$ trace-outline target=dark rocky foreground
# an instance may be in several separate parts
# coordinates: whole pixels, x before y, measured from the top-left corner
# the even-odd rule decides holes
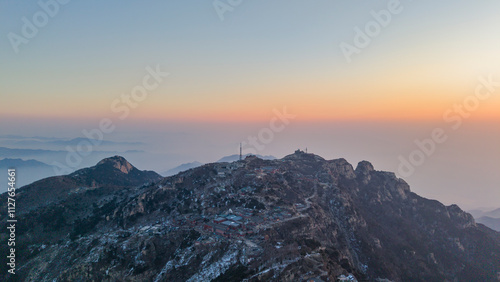
[[[388,172],[375,171],[370,163],[363,161],[355,169],[344,159],[325,160],[319,156],[298,151],[280,160],[265,160],[250,156],[241,162],[208,164],[163,179],[154,172],[140,171],[120,157],[105,159],[94,167],[81,170],[67,176],[48,178],[18,189],[17,204],[18,226],[16,230],[16,276],[7,275],[7,243],[0,244],[2,280],[39,281],[200,281],[302,281],[335,281],[339,279],[366,281],[496,281],[500,269],[500,234],[476,222],[456,205],[445,206],[437,201],[425,199],[411,192],[407,183]],[[6,210],[6,193],[1,198],[2,210]],[[6,243],[8,233],[2,231],[0,241]],[[2,230],[6,230],[6,219],[2,217]]]

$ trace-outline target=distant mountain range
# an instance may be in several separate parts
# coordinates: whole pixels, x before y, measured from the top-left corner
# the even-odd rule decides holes
[[[7,158],[0,160],[0,170],[5,171],[10,168],[15,168],[17,174],[16,181],[17,187],[21,187],[28,184],[40,179],[49,177],[55,175],[55,171],[52,166],[42,162],[32,159],[26,160],[18,159]],[[6,191],[6,187],[3,191],[0,191],[1,194]],[[6,186],[2,185],[1,187],[3,188]]]
[[[488,227],[499,232],[500,232],[500,218],[494,218],[486,216],[483,216],[476,219],[476,222],[483,224]]]
[[[469,211],[474,217],[478,223],[484,224],[490,228],[500,232],[500,208],[492,210],[489,211],[479,210],[478,209]]]
[[[0,135],[0,140],[24,140],[28,139],[35,140],[59,140],[62,138],[52,137],[33,136],[9,135]]]
[[[96,161],[110,155],[134,153],[143,153],[141,146],[145,144],[141,142],[118,142],[106,140],[101,141],[80,137],[71,139],[39,137],[28,137],[13,135],[0,135],[0,158],[13,158],[34,159],[52,165],[54,162],[65,163],[69,152],[66,148],[69,146],[76,151],[76,147],[83,142],[91,143],[93,146],[92,151],[92,155],[76,169],[90,165]],[[93,145],[99,144],[98,148]]]
[[[51,166],[42,162],[33,159],[27,160],[7,158],[6,158],[1,160],[0,161],[0,167],[4,167],[13,168],[21,167],[28,168],[26,167],[46,168],[51,168]]]
[[[179,173],[180,172],[188,170],[202,165],[204,164],[197,161],[195,161],[193,162],[182,164],[169,170],[165,171],[161,173],[160,174],[165,177],[174,175]]]
[[[80,137],[68,140],[54,140],[48,141],[26,140],[22,140],[14,142],[15,145],[31,146],[42,147],[48,145],[58,146],[62,148],[66,146],[75,146],[79,144],[79,143],[83,141],[95,143],[99,143],[101,147],[102,146],[116,146],[123,145],[132,146],[145,145],[141,142],[121,142],[102,140],[101,141],[95,140]]]
[[[488,210],[482,210],[478,209],[467,211],[470,213],[476,218],[478,218],[484,216],[495,218],[500,218],[500,208],[496,208],[498,209]]]
[[[17,157],[32,156],[37,155],[50,154],[65,153],[65,151],[60,150],[54,151],[56,150],[33,149],[22,149],[14,148],[0,147],[0,157],[14,157],[19,156]]]
[[[6,158],[10,158],[30,156],[46,155],[50,154],[52,156],[60,154],[66,155],[68,152],[65,150],[56,150],[34,149],[24,149],[14,148],[0,147],[0,157]],[[109,154],[107,155],[119,153],[136,152],[144,152],[141,150],[128,150],[123,152],[111,151],[97,151],[97,150],[92,153],[105,154]]]
[[[51,149],[51,147],[59,147],[63,148],[68,145],[71,146],[75,146],[83,141],[89,141],[93,143],[99,142],[96,140],[80,137],[75,138],[71,139],[63,138],[59,138],[51,137],[53,138],[41,137],[28,137],[13,135],[4,135],[0,137],[0,142],[3,146],[16,147],[31,147],[43,149]],[[129,142],[102,140],[100,143],[101,146],[130,146],[145,145],[141,142]]]

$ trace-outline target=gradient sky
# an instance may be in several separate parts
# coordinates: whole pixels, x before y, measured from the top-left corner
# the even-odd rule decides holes
[[[146,66],[159,64],[172,75],[134,114],[135,118],[156,119],[225,120],[229,118],[247,120],[266,119],[270,108],[286,104],[304,119],[419,119],[440,118],[444,109],[472,91],[478,75],[500,74],[500,38],[498,34],[500,2],[496,1],[473,2],[469,1],[400,1],[403,8],[360,55],[354,55],[352,64],[348,64],[339,48],[340,42],[353,43],[355,26],[362,27],[373,18],[369,11],[385,9],[388,1],[286,1],[245,1],[232,12],[225,13],[225,21],[220,21],[210,1],[199,1],[195,4],[182,1],[72,1],[62,7],[58,14],[26,45],[21,45],[19,54],[14,53],[7,36],[10,31],[20,34],[23,16],[29,19],[41,8],[32,1],[1,1],[0,31],[3,39],[0,44],[0,90],[4,99],[0,109],[4,115],[83,118],[108,114],[111,101],[123,92],[128,92],[141,80]],[[492,113],[488,111],[500,105],[500,95],[477,113],[475,117],[499,118],[500,112]]]
[[[2,133],[11,134],[77,137],[82,129],[95,125],[102,117],[118,118],[110,109],[111,102],[141,83],[146,67],[159,65],[171,75],[121,122],[122,126],[111,138],[140,139],[141,132],[190,132],[202,140],[212,140],[214,154],[197,157],[203,162],[231,151],[221,147],[232,145],[266,125],[276,110],[285,106],[296,116],[295,123],[316,125],[307,136],[314,141],[293,142],[282,135],[262,152],[279,156],[300,145],[316,144],[316,151],[328,158],[351,156],[351,162],[367,159],[380,164],[378,168],[396,171],[398,154],[407,155],[414,149],[413,140],[427,138],[434,127],[449,127],[442,118],[445,111],[474,93],[479,77],[492,75],[500,80],[500,38],[498,34],[500,1],[401,1],[402,11],[357,55],[348,64],[339,47],[340,42],[353,43],[355,26],[362,28],[373,19],[369,11],[386,9],[388,1],[244,1],[220,21],[211,1],[70,1],[26,44],[19,45],[19,53],[15,54],[8,37],[9,33],[21,34],[23,16],[30,20],[41,8],[33,1],[0,1],[0,80]],[[468,124],[456,132],[449,131],[451,140],[433,157],[436,161],[419,169],[413,181],[418,189],[437,181],[443,187],[464,183],[466,170],[480,175],[484,199],[470,202],[470,206],[495,205],[491,198],[500,198],[498,190],[498,153],[500,110],[500,91],[480,104],[467,120]],[[452,183],[441,180],[435,172],[457,162],[459,153],[466,153],[469,159],[477,157],[480,163],[467,161],[440,175],[456,175],[457,169],[461,178]],[[359,136],[357,143],[348,138],[337,144],[346,148],[332,151],[327,149],[337,133]],[[447,202],[460,202],[471,195],[460,194],[455,198],[444,199],[447,189],[427,193],[421,188],[425,194]],[[363,138],[378,140],[381,131],[386,133],[384,144],[365,151]],[[304,137],[310,127],[305,125],[289,130],[289,138]],[[168,152],[184,151],[185,140],[169,144]],[[230,120],[233,134],[217,129]],[[193,153],[182,160],[193,161],[197,153]],[[470,185],[459,187],[465,194]],[[240,125],[252,123],[245,131]],[[181,123],[183,129],[170,129]],[[339,129],[344,122],[348,130]]]

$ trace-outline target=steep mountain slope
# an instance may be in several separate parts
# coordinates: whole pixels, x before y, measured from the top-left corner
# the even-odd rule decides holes
[[[392,173],[376,171],[370,163],[363,161],[354,169],[345,159],[325,160],[318,156],[298,151],[280,160],[264,160],[250,156],[241,162],[208,164],[147,185],[117,189],[103,187],[72,194],[60,201],[47,204],[20,216],[19,246],[27,246],[19,252],[18,278],[39,281],[93,280],[104,281],[131,280],[164,281],[294,281],[317,279],[334,281],[342,275],[354,279],[372,281],[387,279],[394,281],[495,281],[500,268],[500,234],[475,222],[473,218],[455,205],[445,206],[437,201],[425,199],[411,192],[408,185]],[[131,172],[127,165],[120,162],[114,169]],[[96,174],[95,179],[109,179],[113,176]],[[82,182],[94,180],[77,174]],[[19,197],[19,206],[26,203]],[[3,260],[0,267],[5,268]]]
[[[487,216],[493,218],[500,218],[500,208],[492,210],[488,210],[490,211],[478,209],[467,211],[475,217],[473,218],[478,218],[483,216]]]

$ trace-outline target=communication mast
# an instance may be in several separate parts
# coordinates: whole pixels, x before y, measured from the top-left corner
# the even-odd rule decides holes
[[[241,162],[242,158],[242,145],[240,142],[240,148],[239,159]]]

